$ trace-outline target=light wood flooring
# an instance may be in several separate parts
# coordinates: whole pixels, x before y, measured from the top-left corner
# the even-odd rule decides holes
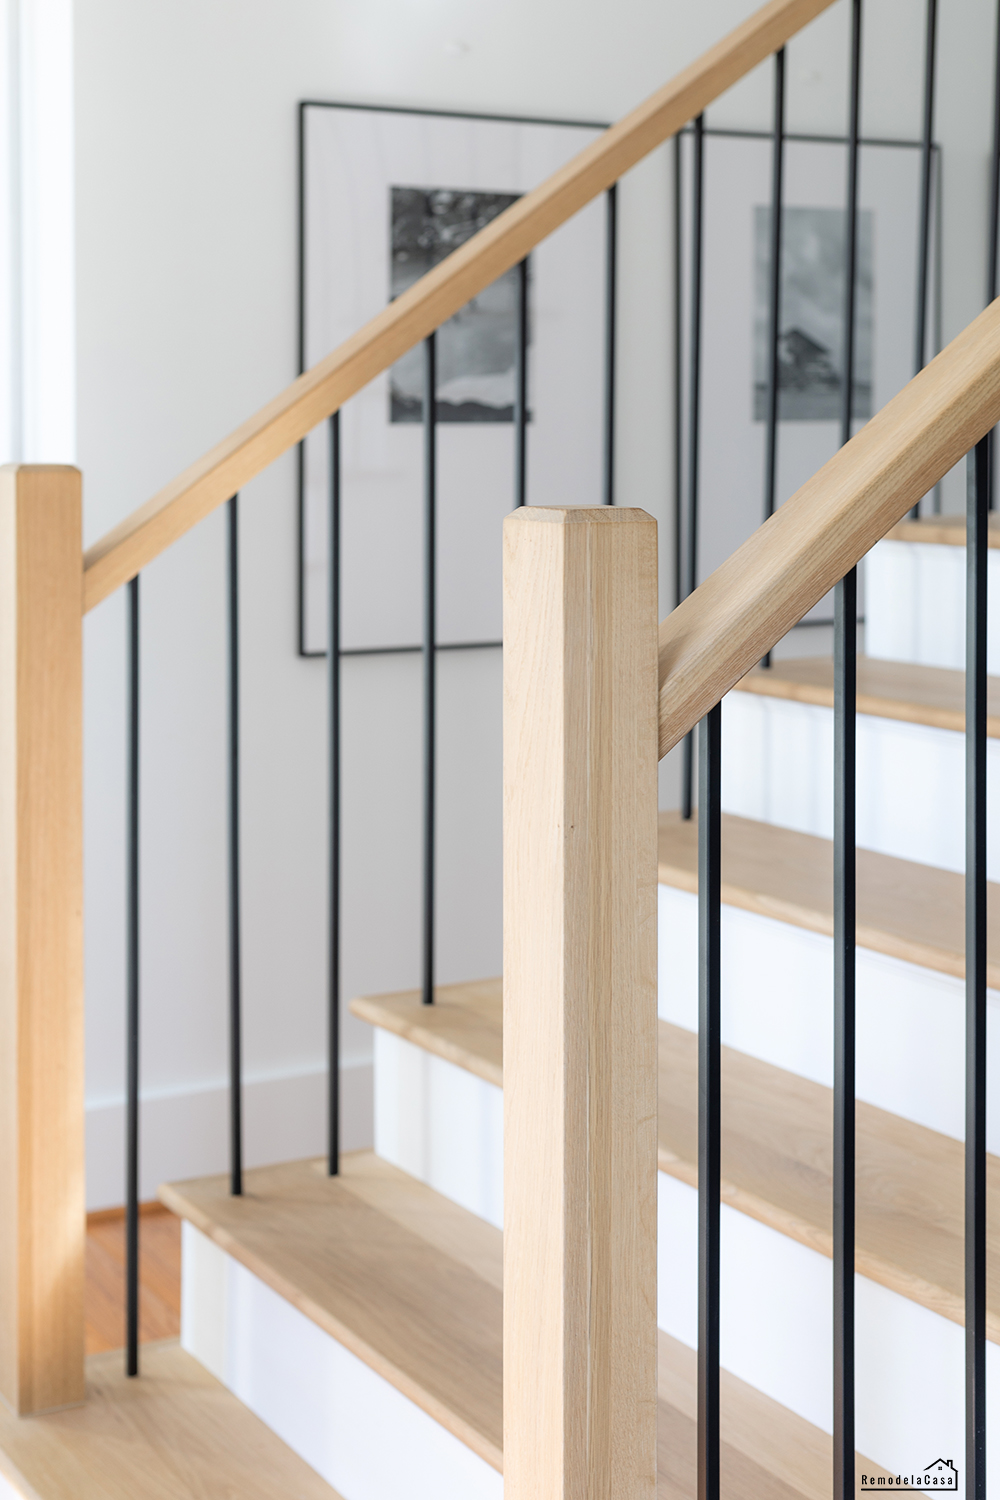
[[[119,1352],[91,1355],[87,1362],[87,1400],[83,1405],[50,1414],[18,1419],[0,1404],[0,1476],[28,1500],[214,1500],[340,1500],[335,1491],[193,1358],[172,1341],[146,1345],[139,1379],[126,1378]]]
[[[125,1343],[125,1210],[116,1209],[88,1215],[87,1231],[85,1308],[86,1324],[86,1351],[88,1355],[121,1349]],[[157,1202],[142,1205],[140,1220],[140,1340],[146,1342],[178,1338],[180,1330],[181,1254],[181,1221]]]

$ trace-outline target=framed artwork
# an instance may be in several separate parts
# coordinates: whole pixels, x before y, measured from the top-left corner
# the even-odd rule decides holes
[[[602,125],[306,102],[300,112],[300,368],[316,363],[427,271],[599,135]],[[519,277],[515,267],[439,329],[437,341],[437,501],[438,639],[444,646],[498,641],[501,633],[500,524],[514,504],[514,406]],[[420,641],[424,376],[422,349],[416,348],[346,404],[341,413],[342,649],[351,653],[411,648]],[[530,254],[528,265],[527,487],[529,503],[599,504],[602,468],[608,258],[606,204],[593,202]],[[300,450],[300,652],[325,654],[327,635],[327,517],[330,476],[328,435],[322,428],[307,437]]]
[[[763,499],[768,369],[772,143],[769,135],[707,130],[704,143],[704,258],[703,263],[698,578],[703,579],[755,530],[764,518]],[[779,411],[777,505],[789,497],[835,452],[840,442],[843,365],[847,151],[844,139],[786,138],[779,331]],[[853,412],[855,431],[915,374],[921,151],[920,142],[863,141],[860,148]],[[927,359],[937,350],[939,239],[935,210],[932,225]],[[691,266],[685,245],[682,282],[683,332],[682,368],[687,372]],[[690,225],[692,142],[689,134],[682,141],[682,199],[685,223]],[[828,619],[833,611],[829,599],[819,603],[806,619]],[[934,191],[938,197],[939,163],[935,152]]]

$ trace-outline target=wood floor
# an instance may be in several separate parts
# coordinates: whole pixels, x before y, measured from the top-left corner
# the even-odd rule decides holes
[[[0,1402],[0,1492],[40,1500],[226,1500],[342,1500],[334,1490],[233,1395],[173,1341],[151,1344],[144,1350],[141,1379],[128,1379],[118,1352],[91,1355],[86,1362],[87,1401],[81,1406],[29,1418],[16,1418]]]
[[[125,1231],[124,1210],[117,1209],[88,1215],[86,1258],[86,1354],[102,1353],[122,1348],[125,1342]],[[140,1340],[150,1342],[178,1338],[180,1330],[181,1221],[159,1203],[143,1204],[140,1221]]]

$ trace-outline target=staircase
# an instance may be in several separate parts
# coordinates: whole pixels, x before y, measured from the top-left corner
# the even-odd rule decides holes
[[[826,1500],[889,1484],[936,1485],[960,1467],[975,1500],[999,1488],[1000,1391],[996,1121],[986,1109],[1000,960],[997,817],[986,813],[1000,735],[1000,645],[984,593],[1000,532],[987,526],[991,431],[1000,418],[1000,303],[984,312],[852,437],[850,367],[843,446],[656,629],[656,525],[640,509],[522,506],[504,524],[505,977],[434,987],[430,926],[423,990],[353,1000],[375,1035],[375,1152],[338,1151],[337,1005],[331,1005],[331,1143],[326,1159],[242,1169],[239,969],[231,970],[232,1166],[229,1175],[163,1186],[161,1200],[184,1220],[182,1341],[137,1353],[139,572],[163,550],[307,434],[339,408],[652,150],[702,111],[773,52],[782,89],[785,46],[830,0],[775,0],[532,193],[528,193],[86,553],[80,551],[80,474],[24,465],[0,473],[0,1394],[0,1498],[339,1496],[344,1500],[652,1500]],[[81,616],[123,584],[130,600],[129,1162],[130,1330],[126,1371],[112,1355],[83,1362]],[[657,764],[698,727],[700,781],[697,816],[656,815]],[[776,645],[835,586],[838,598],[835,661],[772,658]],[[238,603],[231,583],[232,939],[239,946]],[[968,525],[909,513],[974,448]],[[853,570],[867,554],[867,654],[855,664]],[[851,150],[857,166],[860,4],[854,0]],[[434,486],[434,402],[426,403],[427,485]]]
[[[162,1200],[184,1219],[184,1346],[349,1499],[376,1500],[398,1493],[413,1459],[440,1495],[494,1495],[502,1465],[500,1351],[503,1197],[503,986],[499,979],[440,987],[427,1007],[419,991],[354,999],[351,1010],[375,1029],[376,1151],[346,1158],[341,1180],[329,1180],[320,1161],[251,1173],[248,1199],[233,1199],[223,1178],[166,1187]],[[831,1423],[829,1285],[832,1248],[832,848],[829,833],[832,735],[832,663],[814,658],[752,671],[725,699],[723,862],[724,1087],[722,1307],[724,1494],[738,1497],[828,1495]],[[962,879],[948,864],[946,839],[954,817],[946,780],[936,777],[914,840],[923,860],[900,857],[879,823],[860,825],[858,935],[858,1474],[897,1473],[899,1455],[962,1451],[963,1184],[964,896]],[[659,822],[659,985],[658,1268],[660,1496],[694,1494],[694,1354],[697,1338],[697,825],[668,812]],[[937,757],[961,762],[962,690],[951,670],[877,658],[859,667],[860,744],[871,747],[861,766],[862,806],[879,807],[864,779],[898,763],[898,725],[941,742]],[[902,612],[891,548],[921,546],[933,555],[915,565],[917,619],[933,613],[943,595],[936,575],[956,549],[943,522],[910,523],[873,549],[868,610],[891,621]],[[1000,1208],[991,1208],[987,1380],[1000,1391]],[[782,778],[765,776],[780,745],[802,782],[777,808],[767,798]],[[373,1432],[386,1423],[408,1436],[375,1473],[369,1459]],[[990,985],[1000,988],[1000,887],[990,885]],[[1000,1125],[991,1116],[990,1197],[1000,1188]],[[750,716],[779,706],[781,730]],[[990,996],[991,1046],[996,1040],[996,994]],[[1000,1394],[993,1396],[990,1425],[1000,1424]],[[399,1394],[408,1400],[406,1427],[398,1414]]]

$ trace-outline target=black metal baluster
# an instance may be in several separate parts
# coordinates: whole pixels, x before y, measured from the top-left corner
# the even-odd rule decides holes
[[[606,274],[605,297],[605,384],[603,505],[614,505],[615,418],[616,376],[617,252],[617,184],[613,184],[606,193]]]
[[[988,306],[997,297],[998,257],[1000,253],[1000,3],[998,5],[995,39],[994,74],[994,110],[988,230],[989,235],[988,252],[986,302]]]
[[[834,638],[834,1158],[833,1186],[834,1500],[855,1500],[855,1033],[857,577],[853,568],[836,587]],[[850,440],[853,413],[857,248],[857,215],[861,47],[861,0],[853,0],[845,253],[845,280],[842,442]]]
[[[329,875],[328,913],[328,1175],[339,1174],[340,1070],[340,901],[341,787],[340,666],[340,491],[341,473],[340,450],[340,411],[329,418],[328,607],[328,645],[327,649],[328,717]]]
[[[780,387],[780,364],[779,357],[783,211],[784,124],[785,116],[785,53],[783,47],[775,55],[770,255],[768,396],[764,497],[765,520],[774,515],[777,481],[778,424]],[[766,668],[771,665],[771,653],[767,652],[761,664]]]
[[[987,1014],[986,1000],[987,848],[986,718],[987,708],[987,521],[992,473],[992,432],[974,450],[974,486],[970,486],[967,507],[966,698],[966,1084],[965,1215],[966,1492],[970,1500],[986,1500],[986,1347],[987,1285],[986,1068]]]
[[[699,897],[699,1162],[698,1178],[699,1242],[697,1469],[697,1500],[718,1500],[720,1489],[720,1406],[719,1361],[721,1114],[721,752],[722,708],[718,703],[699,725],[699,801],[698,805]]]
[[[239,616],[239,530],[238,495],[234,495],[227,503],[228,571],[228,723],[229,775],[228,795],[229,1009],[230,1092],[230,1158],[231,1194],[239,1196],[243,1190],[241,946],[240,801]]]
[[[691,294],[690,335],[687,548],[685,598],[697,587],[700,404],[701,307],[702,297],[703,223],[703,163],[704,125],[703,116],[699,115],[694,122],[692,202]],[[682,814],[685,819],[691,818],[693,797],[693,734],[685,736],[683,758]]]
[[[921,185],[916,326],[914,369],[916,374],[923,368],[926,360],[926,338],[930,253],[932,196],[934,98],[936,69],[936,36],[937,0],[927,0],[926,18],[925,67],[921,161]]]
[[[989,231],[986,301],[988,306],[997,297],[998,259],[1000,252],[1000,5],[998,5],[995,39],[994,78],[994,113],[990,187],[989,220]],[[991,471],[987,503],[989,512],[993,510],[995,503],[993,476]],[[991,457],[995,457],[991,446]]]
[[[127,592],[127,705],[128,727],[127,764],[127,854],[126,915],[127,980],[126,1059],[126,1369],[129,1377],[139,1374],[139,958],[139,735],[140,685],[139,576],[129,581]]]
[[[436,336],[433,332],[424,342],[424,597],[423,682],[424,743],[423,914],[422,999],[424,1004],[433,1004],[434,994],[435,882],[436,707]]]
[[[935,89],[937,0],[927,0],[926,17],[925,64],[921,164],[921,190],[918,247],[917,300],[915,324],[914,372],[919,373],[926,361],[926,340],[930,253],[932,193],[934,94]],[[911,517],[916,520],[920,514],[920,500],[911,509]]]
[[[783,47],[775,55],[774,100],[774,127],[772,165],[772,191],[769,306],[769,349],[765,487],[765,520],[774,513],[776,495],[780,360],[779,355],[782,240],[785,93],[785,53]]]
[[[834,790],[834,1126],[833,1224],[834,1236],[834,1500],[854,1500],[854,1260],[855,1210],[855,1034],[856,855],[855,848],[856,767],[856,570],[852,569],[835,589],[834,668],[835,703]]]
[[[515,360],[515,507],[522,507],[526,502],[526,483],[527,449],[526,444],[528,409],[527,404],[528,298],[528,258],[518,264],[518,297]]]
[[[674,264],[673,290],[674,334],[673,344],[674,410],[674,606],[680,603],[683,596],[683,522],[682,509],[683,475],[682,434],[683,420],[682,355],[682,137],[679,132],[673,139],[674,155],[673,190],[674,222],[673,250]]]

